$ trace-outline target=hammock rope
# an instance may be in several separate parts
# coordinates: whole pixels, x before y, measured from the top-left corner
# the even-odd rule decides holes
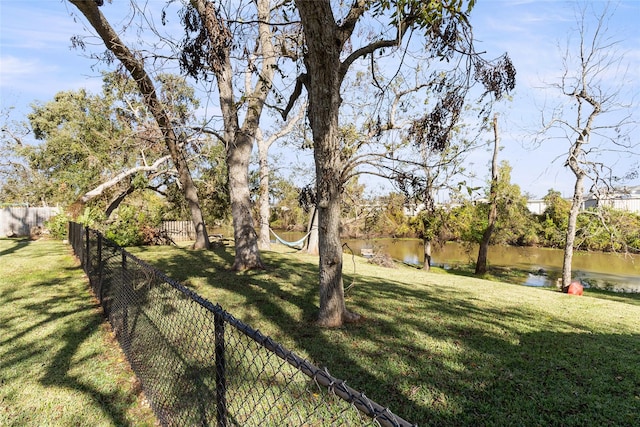
[[[308,232],[305,236],[300,239],[296,241],[290,242],[285,240],[280,237],[270,228],[269,229],[274,236],[278,242],[286,246],[296,249],[302,249],[303,246],[302,246],[304,242],[311,233],[311,231]]]

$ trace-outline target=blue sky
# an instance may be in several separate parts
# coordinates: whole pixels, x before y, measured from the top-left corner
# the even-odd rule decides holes
[[[493,57],[508,52],[517,69],[517,87],[512,101],[499,106],[502,149],[500,158],[509,162],[513,168],[512,182],[518,184],[524,191],[541,198],[552,187],[567,196],[571,195],[573,184],[572,175],[563,167],[566,144],[552,142],[533,147],[531,135],[540,128],[540,110],[553,101],[553,93],[543,89],[545,83],[557,81],[561,71],[562,56],[557,45],[565,43],[568,35],[576,26],[573,4],[569,2],[536,0],[478,0],[471,17],[478,48]],[[96,93],[100,88],[99,69],[93,70],[94,61],[82,56],[81,52],[70,48],[70,36],[83,32],[83,25],[70,15],[74,7],[61,0],[0,0],[0,96],[2,108],[15,107],[12,118],[21,119],[33,101],[47,102],[57,91],[84,88]],[[611,24],[612,35],[622,42],[617,46],[625,52],[624,59],[628,64],[631,83],[625,89],[636,96],[633,112],[637,120],[640,116],[640,30],[640,0],[624,0],[619,2]],[[640,160],[638,156],[624,153],[607,159],[619,170],[627,170]],[[479,181],[485,180],[488,175],[488,153],[478,153],[474,161]],[[149,7],[162,7],[164,0],[148,0]],[[116,0],[107,8],[116,8],[119,4],[128,5],[128,1]],[[597,7],[604,5],[602,1],[591,1]],[[640,185],[640,180],[636,180],[632,185]],[[615,74],[611,81],[617,81]]]

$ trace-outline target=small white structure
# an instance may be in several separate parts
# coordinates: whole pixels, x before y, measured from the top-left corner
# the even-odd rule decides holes
[[[527,207],[530,212],[534,214],[539,215],[543,214],[546,209],[547,208],[546,203],[543,199],[530,199],[528,200],[527,201]]]
[[[640,214],[640,186],[636,186],[632,187],[625,187],[614,189],[613,191],[603,192],[599,194],[589,194],[584,201],[584,208],[606,207],[610,207],[614,209]]]

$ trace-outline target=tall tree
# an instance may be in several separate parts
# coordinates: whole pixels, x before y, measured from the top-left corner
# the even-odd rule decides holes
[[[238,40],[238,45],[244,44],[246,63],[243,94],[239,96],[237,90],[242,88],[234,84],[234,71],[232,57],[231,31],[213,2],[204,0],[189,0],[183,11],[183,19],[187,33],[182,45],[181,66],[193,78],[215,76],[224,126],[220,136],[227,148],[227,159],[231,205],[234,228],[235,252],[234,270],[263,268],[258,246],[258,238],[253,222],[249,186],[249,163],[254,141],[257,135],[261,117],[267,98],[271,91],[278,58],[277,47],[282,51],[283,46],[277,46],[276,27],[271,25],[272,7],[270,0],[258,0],[254,2],[256,7],[255,15],[249,18],[242,16],[235,23],[247,20],[255,23],[257,30],[254,40]]]
[[[582,206],[586,183],[590,182],[595,186],[603,185],[608,186],[613,185],[612,165],[603,164],[599,157],[606,151],[622,151],[632,155],[638,143],[629,138],[634,121],[630,112],[631,103],[625,103],[624,85],[627,79],[623,53],[618,50],[619,42],[614,39],[608,26],[608,21],[614,11],[609,3],[598,11],[598,4],[586,2],[576,6],[577,31],[574,38],[569,37],[563,55],[562,74],[558,82],[549,85],[564,97],[565,103],[554,110],[549,118],[543,116],[543,129],[541,138],[563,138],[569,143],[565,165],[575,177],[574,190],[568,218],[563,261],[562,288],[568,287],[572,279],[572,262],[578,215]],[[590,27],[592,21],[596,26]]]
[[[108,74],[104,79],[103,94],[93,95],[84,90],[59,92],[47,103],[33,105],[33,110],[28,116],[30,127],[39,144],[24,144],[14,151],[15,155],[23,157],[28,163],[31,177],[36,178],[31,189],[50,203],[58,203],[66,207],[76,201],[80,206],[100,198],[101,209],[108,209],[109,202],[105,199],[132,188],[133,177],[160,173],[169,158],[143,135],[141,128],[134,130],[130,119],[117,106],[109,92],[113,81]]]
[[[129,49],[101,12],[98,6],[101,2],[74,0],[69,0],[85,17],[101,38],[105,46],[121,63],[131,75],[142,95],[146,106],[156,121],[160,129],[163,139],[178,173],[178,177],[184,192],[185,198],[188,202],[192,219],[196,233],[195,249],[209,248],[209,240],[198,198],[197,189],[192,178],[183,148],[185,142],[185,134],[176,132],[172,122],[170,113],[161,101],[153,81],[147,72],[143,60]]]
[[[302,106],[297,115],[288,120],[284,127],[264,138],[261,129],[257,129],[256,134],[256,140],[258,151],[259,173],[259,221],[260,225],[259,232],[259,245],[260,249],[270,249],[270,231],[269,220],[271,215],[269,199],[270,187],[269,181],[270,171],[268,153],[270,147],[279,139],[291,133],[296,124],[303,118],[304,112],[306,107]]]
[[[306,86],[309,102],[308,116],[313,135],[318,209],[319,213],[320,293],[319,325],[330,327],[340,326],[345,322],[358,320],[359,316],[345,307],[342,273],[342,247],[339,234],[340,218],[340,203],[344,182],[341,178],[344,168],[344,161],[339,141],[339,111],[342,103],[341,86],[347,73],[354,62],[369,55],[375,63],[374,55],[379,49],[401,47],[404,36],[410,32],[423,32],[434,57],[451,58],[458,50],[472,54],[468,37],[470,28],[466,13],[473,4],[472,0],[464,11],[462,1],[423,2],[419,1],[376,1],[354,0],[350,6],[336,5],[337,19],[330,0],[295,0],[305,37],[304,72],[299,78],[294,96],[299,93],[302,85]],[[368,33],[376,35],[359,47],[354,47],[364,40],[354,36],[354,31],[367,15],[374,18],[368,22],[385,22],[383,27]],[[440,116],[451,114],[455,117],[460,107],[460,95],[451,90],[442,100]],[[503,77],[511,72],[483,74],[478,66],[475,74],[497,90],[504,88]],[[447,145],[448,131],[443,127],[433,126],[427,138],[434,144]],[[385,39],[390,27],[396,36]]]
[[[497,113],[493,119],[494,143],[491,167],[491,176],[489,196],[489,204],[488,223],[481,240],[475,270],[476,275],[486,273],[487,257],[489,244],[497,218],[497,204],[499,177],[498,172],[498,155],[500,146],[499,142],[498,121]]]

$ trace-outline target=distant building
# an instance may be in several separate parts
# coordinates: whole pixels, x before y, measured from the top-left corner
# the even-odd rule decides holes
[[[609,207],[619,210],[640,214],[640,186],[636,186],[632,187],[626,187],[618,188],[608,192],[597,194],[590,194],[584,198],[584,208]]]
[[[581,209],[596,208],[594,207],[604,206],[619,210],[640,214],[640,186],[624,187],[607,193],[584,195]],[[527,207],[530,212],[537,215],[543,215],[547,207],[544,199],[529,199],[527,202]],[[424,209],[424,204],[417,204],[413,203],[404,205],[404,212],[406,216],[412,217],[417,215],[420,211]],[[458,203],[439,203],[436,205],[450,208],[460,206]],[[473,203],[487,203],[487,199],[478,199]],[[571,203],[570,197],[567,201]]]
[[[528,200],[527,201],[527,207],[530,212],[534,214],[539,215],[543,214],[546,209],[547,208],[546,203],[543,199],[530,199]]]

